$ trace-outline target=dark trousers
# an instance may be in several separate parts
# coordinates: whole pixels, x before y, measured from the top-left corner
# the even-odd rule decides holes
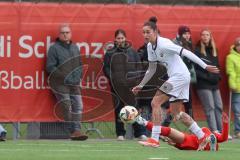
[[[61,108],[59,108],[62,115],[58,116],[60,117],[57,117],[65,121],[64,123],[68,124],[70,133],[73,133],[74,131],[78,131],[81,129],[81,125],[80,120],[81,120],[81,116],[83,109],[82,97],[80,94],[80,90],[77,88],[76,88],[74,93],[76,92],[79,94],[73,95],[72,96],[71,92],[67,93],[61,93],[53,92],[57,100],[58,105],[56,106]],[[59,114],[57,113],[56,113],[57,115]]]

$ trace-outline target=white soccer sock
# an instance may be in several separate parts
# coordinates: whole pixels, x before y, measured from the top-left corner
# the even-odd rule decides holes
[[[157,141],[159,141],[159,136],[161,132],[161,126],[153,126],[152,131],[151,138],[152,138]]]
[[[204,137],[204,133],[201,128],[200,128],[196,122],[192,123],[192,124],[189,128],[190,131],[195,134],[198,138],[199,139],[203,138]]]

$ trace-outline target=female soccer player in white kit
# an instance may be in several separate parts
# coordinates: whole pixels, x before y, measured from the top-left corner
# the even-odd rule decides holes
[[[149,42],[147,46],[148,54],[149,66],[141,83],[133,88],[132,92],[136,95],[151,78],[154,74],[156,70],[157,62],[159,62],[166,67],[169,78],[157,91],[151,103],[152,105],[152,117],[153,125],[151,138],[144,142],[139,142],[145,146],[158,147],[159,145],[159,139],[161,119],[161,105],[168,100],[171,102],[172,111],[176,120],[181,120],[198,138],[202,147],[206,144],[205,140],[206,140],[208,135],[204,134],[199,126],[195,123],[189,123],[188,118],[181,118],[181,106],[183,105],[183,101],[188,101],[189,97],[190,74],[187,67],[182,60],[180,56],[184,56],[201,66],[203,68],[210,72],[216,73],[220,72],[218,68],[214,66],[207,65],[200,59],[191,52],[185,49],[180,46],[176,45],[170,40],[166,38],[160,37],[158,34],[158,29],[156,24],[157,20],[154,16],[149,21],[144,23],[143,28],[143,35],[145,40]]]

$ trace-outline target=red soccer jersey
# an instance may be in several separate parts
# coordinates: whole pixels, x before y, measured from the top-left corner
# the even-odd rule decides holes
[[[179,144],[176,144],[175,147],[181,150],[197,150],[199,145],[199,141],[196,135],[184,133],[184,139],[183,143]],[[222,134],[218,133],[214,133],[214,134],[216,137],[218,143],[220,143],[226,141],[228,138],[228,123],[224,123],[223,121],[223,127]],[[210,132],[208,128],[203,127],[202,129],[204,133],[208,133]],[[209,143],[205,148],[204,150],[210,150],[210,148]],[[219,147],[217,143],[217,149],[218,151],[218,147]]]
[[[174,146],[177,148],[181,150],[197,150],[199,146],[199,141],[196,135],[192,134],[184,133],[184,141],[182,143],[178,143]],[[228,138],[228,123],[223,122],[223,127],[222,134],[218,133],[213,133],[216,137],[218,143],[219,143],[226,141]],[[153,126],[154,125],[150,122],[148,122],[146,128],[151,131]],[[210,132],[208,128],[204,127],[202,129],[204,133],[208,133]],[[209,145],[207,145],[204,150],[208,150],[210,149]],[[163,128],[162,126],[162,131],[164,131],[164,127]],[[218,144],[217,145],[217,151],[218,149]],[[167,127],[165,127],[165,128],[169,128]],[[166,136],[165,134],[164,136]]]
[[[221,135],[220,133],[216,133],[215,131],[214,135],[215,135],[217,139],[217,143],[218,141],[220,143],[228,140],[228,136],[229,132],[228,130],[229,128],[228,123],[224,123],[223,121],[223,127]]]
[[[181,150],[197,150],[199,145],[199,142],[197,136],[196,136],[192,134],[190,134],[184,133],[184,137],[185,135],[183,143],[179,144],[178,142],[175,146],[175,147]]]

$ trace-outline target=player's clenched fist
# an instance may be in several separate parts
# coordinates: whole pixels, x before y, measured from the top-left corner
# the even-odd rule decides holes
[[[138,94],[139,90],[140,92],[142,88],[142,86],[138,85],[134,87],[133,87],[132,91],[134,95]]]

